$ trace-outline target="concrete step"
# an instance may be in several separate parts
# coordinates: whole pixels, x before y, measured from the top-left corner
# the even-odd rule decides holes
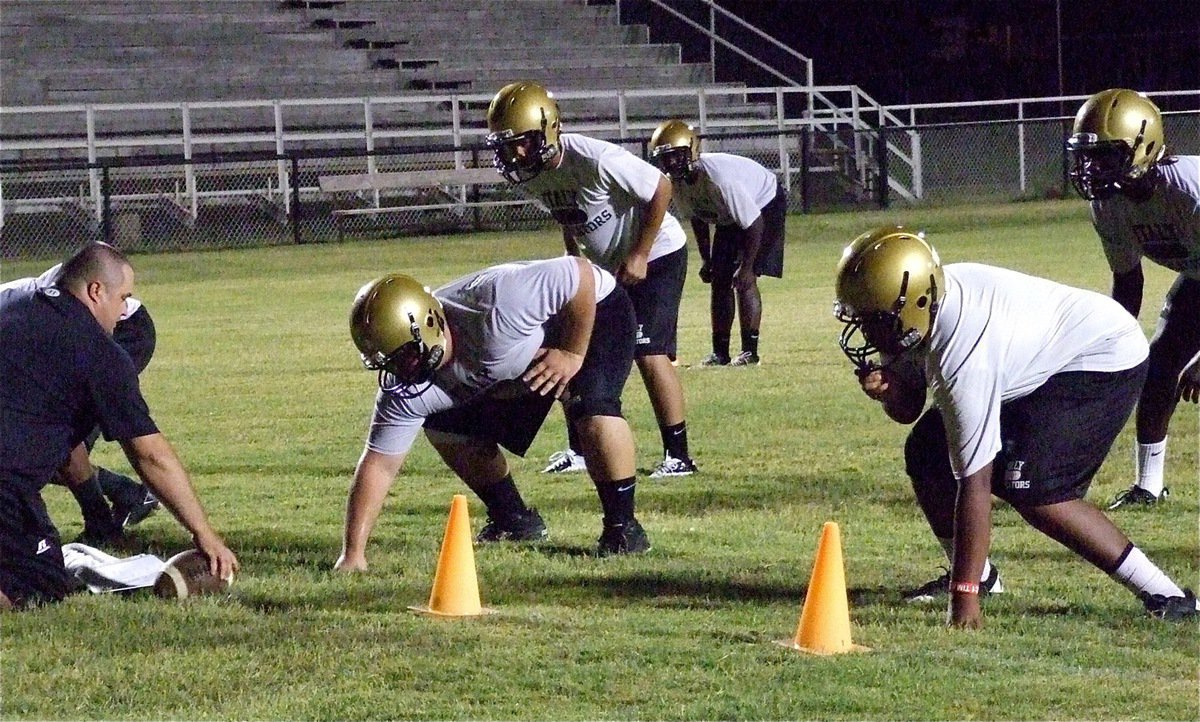
[[[559,43],[542,45],[498,46],[489,45],[465,47],[456,44],[422,43],[383,50],[372,50],[368,54],[372,64],[381,67],[393,67],[408,69],[435,66],[442,69],[470,67],[503,67],[539,61],[545,63],[551,60],[558,67],[586,64],[595,65],[639,65],[648,62],[663,64],[680,63],[680,47],[672,44],[620,45],[568,45]]]
[[[97,16],[143,16],[165,14],[184,14],[195,16],[230,14],[248,15],[285,12],[280,0],[87,0],[85,4],[75,0],[4,0],[0,7],[0,13],[8,19],[36,14],[44,17]]]
[[[558,66],[548,70],[544,64],[512,65],[508,67],[448,69],[427,68],[410,72],[401,72],[400,77],[409,89],[431,89],[423,83],[439,84],[458,83],[457,89],[463,92],[493,92],[514,79],[525,79],[540,82],[553,89],[577,88],[581,89],[604,88],[641,88],[667,85],[688,86],[703,84],[709,76],[708,64],[686,64],[658,65],[649,63],[638,66],[602,65],[572,67]]]
[[[64,73],[117,72],[129,74],[131,68],[138,68],[138,73],[158,74],[184,71],[211,74],[258,72],[281,73],[302,69],[312,72],[371,72],[373,67],[369,58],[359,51],[323,46],[305,49],[302,63],[297,62],[297,50],[286,46],[266,47],[234,46],[215,53],[207,47],[193,46],[125,46],[104,49],[84,56],[73,54],[66,57],[47,49],[30,49],[16,57],[0,54],[0,73],[7,79],[24,76],[45,77]]]
[[[143,45],[170,46],[197,45],[215,47],[232,44],[254,44],[264,39],[285,40],[308,40],[331,44],[331,37],[328,32],[298,24],[287,24],[260,26],[254,23],[192,24],[125,23],[120,25],[67,28],[50,32],[29,31],[7,24],[0,26],[0,45],[10,57],[19,48],[36,47],[66,49],[81,47],[108,47],[116,45]]]

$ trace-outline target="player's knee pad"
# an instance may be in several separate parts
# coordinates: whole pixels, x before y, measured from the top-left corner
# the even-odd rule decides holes
[[[623,418],[621,403],[619,398],[599,398],[577,397],[568,400],[564,405],[564,412],[569,422],[574,423],[582,419],[595,416],[603,416]]]

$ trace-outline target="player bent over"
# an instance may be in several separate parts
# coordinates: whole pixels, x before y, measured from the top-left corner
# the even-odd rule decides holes
[[[1066,145],[1071,164],[1070,176],[1079,194],[1090,203],[1091,217],[1112,273],[1112,297],[1136,317],[1142,306],[1144,281],[1141,259],[1145,258],[1179,273],[1164,302],[1150,348],[1148,375],[1135,412],[1136,435],[1134,484],[1116,496],[1108,509],[1126,506],[1152,506],[1169,496],[1163,481],[1170,421],[1180,400],[1196,403],[1200,390],[1200,156],[1167,155],[1161,111],[1146,96],[1128,89],[1109,89],[1091,96],[1077,112],[1073,132]]]
[[[949,622],[954,626],[977,627],[982,621],[980,599],[990,545],[992,493],[1007,501],[1029,523],[1107,573],[1139,596],[1150,614],[1172,620],[1197,616],[1195,595],[1178,587],[1099,510],[1082,498],[1137,401],[1147,369],[1148,345],[1139,325],[1116,301],[1097,293],[982,264],[960,263],[942,266],[934,249],[921,237],[898,227],[884,227],[858,237],[845,250],[837,270],[837,316],[846,324],[839,343],[856,366],[861,389],[899,423],[915,423],[905,446],[905,461],[920,507],[951,557]],[[932,407],[923,413],[927,394],[932,396]]]
[[[392,274],[368,283],[358,292],[350,315],[351,334],[367,368],[379,371],[379,389],[364,450],[358,463],[347,503],[342,552],[334,566],[342,571],[366,569],[366,545],[387,494],[421,428],[445,462],[487,506],[488,521],[476,539],[481,542],[538,540],[548,535],[539,512],[527,507],[514,482],[501,446],[518,455],[524,455],[557,397],[562,397],[569,422],[577,428],[605,518],[597,549],[600,556],[648,551],[650,544],[634,513],[636,476],[633,434],[621,413],[620,394],[632,367],[635,330],[632,303],[611,274],[581,258],[563,257],[558,259],[493,266],[464,276],[432,292],[407,275]]]

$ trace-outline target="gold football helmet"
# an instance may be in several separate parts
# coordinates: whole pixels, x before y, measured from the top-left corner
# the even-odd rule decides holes
[[[650,137],[650,160],[674,181],[683,181],[690,177],[695,170],[699,154],[699,141],[691,126],[680,120],[668,120],[661,123]]]
[[[929,336],[944,287],[944,276],[937,253],[921,234],[912,233],[899,226],[885,226],[859,236],[845,248],[837,268],[834,315],[846,325],[839,340],[842,350],[861,372],[881,367],[883,363],[871,357],[882,354],[893,358],[919,345]],[[857,334],[863,338],[855,345]]]
[[[414,395],[422,390],[413,387],[428,381],[444,357],[446,340],[446,322],[443,306],[426,287],[407,275],[391,274],[367,283],[358,291],[351,308],[350,319],[351,336],[367,369],[379,371],[380,387],[389,392],[408,391]]]
[[[1163,156],[1166,150],[1162,120],[1159,108],[1143,94],[1128,89],[1109,89],[1091,96],[1077,112],[1072,133],[1066,144],[1071,161],[1070,179],[1081,196],[1089,200],[1111,196],[1124,186],[1143,177]]]
[[[559,152],[560,115],[554,95],[535,82],[522,81],[506,85],[495,95],[488,108],[487,119],[489,134],[486,138],[486,145],[495,151],[494,165],[508,181],[515,184],[522,183],[538,175]]]

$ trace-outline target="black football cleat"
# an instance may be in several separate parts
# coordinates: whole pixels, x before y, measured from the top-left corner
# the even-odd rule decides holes
[[[505,541],[518,542],[537,541],[547,538],[548,530],[540,514],[532,507],[523,512],[503,518],[493,518],[489,516],[487,522],[475,538],[476,543],[489,543]]]
[[[913,589],[905,591],[902,596],[904,601],[911,604],[925,604],[938,602],[947,598],[949,594],[950,578],[950,572],[948,568],[941,576]],[[980,583],[980,595],[1000,594],[1004,592],[1004,587],[995,564],[992,564],[990,573],[987,578]]]
[[[1106,509],[1115,510],[1123,506],[1134,507],[1151,507],[1155,506],[1169,497],[1169,489],[1164,487],[1158,496],[1134,484],[1128,489],[1118,493],[1114,499]]]
[[[1143,599],[1144,607],[1151,616],[1168,621],[1181,621],[1191,619],[1200,615],[1200,611],[1195,594],[1189,589],[1185,589],[1183,596],[1145,595]]]
[[[597,555],[603,557],[621,554],[633,554],[642,553],[650,550],[651,546],[645,531],[636,519],[632,518],[622,524],[606,524],[598,541]]]
[[[139,484],[136,494],[130,498],[117,500],[113,505],[113,515],[114,523],[122,529],[136,525],[145,519],[160,507],[160,501],[143,486]]]

